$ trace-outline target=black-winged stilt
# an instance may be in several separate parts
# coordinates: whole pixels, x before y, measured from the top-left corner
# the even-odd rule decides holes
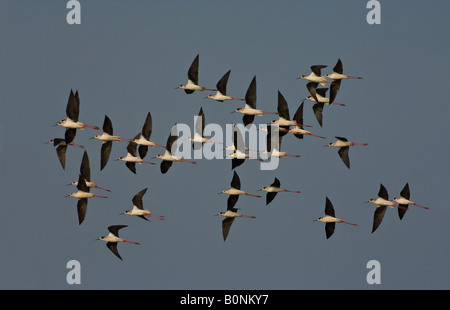
[[[266,205],[267,205],[271,202],[272,202],[276,195],[280,192],[285,192],[298,193],[302,193],[299,191],[288,190],[280,187],[280,183],[279,179],[275,177],[274,182],[269,186],[259,189],[267,192],[266,197]]]
[[[127,225],[113,225],[108,227],[109,234],[107,236],[103,236],[96,240],[100,240],[108,242],[107,243],[106,245],[110,251],[120,259],[122,260],[122,258],[119,253],[117,248],[117,244],[120,242],[135,244],[139,245],[140,243],[127,240],[119,237],[119,230],[123,228],[128,227]]]
[[[328,146],[339,147],[338,153],[341,159],[347,167],[348,168],[350,169],[350,161],[348,153],[349,152],[349,148],[353,146],[366,146],[369,144],[365,143],[357,143],[352,141],[348,141],[346,138],[342,137],[336,137],[337,141],[329,144],[325,146]]]
[[[325,217],[321,217],[315,220],[316,221],[324,222],[325,226],[326,238],[330,238],[333,234],[335,230],[335,223],[343,223],[355,226],[357,226],[357,224],[350,223],[343,220],[339,218],[335,217],[335,211],[333,206],[331,202],[327,196],[326,198],[325,213]]]
[[[160,220],[164,220],[165,218],[164,216],[160,215],[153,214],[149,209],[144,209],[143,206],[143,197],[145,194],[148,188],[145,188],[133,196],[132,200],[133,206],[131,210],[124,211],[124,212],[120,214],[132,215],[137,216],[143,219],[148,221],[147,217],[155,218]]]
[[[199,55],[196,56],[196,57],[189,68],[188,73],[188,81],[186,84],[182,84],[177,87],[184,90],[186,94],[191,94],[195,91],[205,91],[203,90],[215,91],[215,89],[208,89],[202,86],[198,86],[199,64]]]
[[[242,101],[246,99],[241,99],[230,96],[227,95],[227,85],[231,70],[228,70],[217,83],[216,86],[217,90],[216,94],[212,95],[209,95],[205,98],[208,98],[221,102],[228,100],[240,100]]]
[[[429,208],[418,204],[410,200],[410,192],[409,185],[407,182],[404,187],[400,193],[400,197],[393,198],[393,201],[397,202],[402,208],[398,208],[398,210],[399,218],[402,219],[408,208],[408,205],[412,205],[425,209],[429,209]]]

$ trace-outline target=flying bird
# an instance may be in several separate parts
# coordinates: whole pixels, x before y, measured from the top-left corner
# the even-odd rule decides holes
[[[271,123],[280,127],[281,135],[284,131],[285,134],[287,130],[289,130],[290,126],[294,126],[311,127],[311,126],[298,123],[294,118],[294,120],[290,120],[290,115],[288,106],[287,102],[285,98],[281,93],[282,92],[278,91],[278,103],[277,107],[279,118],[276,120],[271,121]]]
[[[90,164],[89,158],[86,150],[83,155],[80,167],[80,174],[84,179],[87,187],[90,188],[95,188],[103,190],[110,192],[110,190],[103,188],[98,186],[95,181],[91,181]],[[78,185],[78,181],[74,181],[70,184],[76,186]]]
[[[103,236],[96,240],[100,240],[105,241],[108,243],[106,245],[111,252],[120,259],[122,260],[122,258],[119,253],[117,248],[117,244],[120,242],[135,244],[139,245],[140,243],[127,240],[119,237],[119,230],[123,228],[128,227],[127,225],[113,225],[108,227],[109,234],[107,236]]]
[[[372,198],[367,201],[367,203],[369,202],[374,203],[377,207],[374,213],[372,229],[372,233],[378,228],[382,221],[384,217],[386,210],[388,206],[391,208],[395,207],[403,209],[407,209],[405,207],[397,205],[395,202],[389,200],[388,192],[386,188],[385,188],[383,184],[380,184],[380,187],[377,198]]]
[[[292,129],[280,128],[280,131],[291,133],[297,138],[302,140],[304,135],[308,135],[316,137],[325,139],[326,138],[312,133],[312,132],[309,131],[304,129],[304,126],[298,126],[296,125],[291,128]],[[296,113],[295,113],[293,118],[298,124],[302,124],[303,122],[303,114],[304,102],[302,102],[300,106],[297,109]]]
[[[305,98],[305,100],[313,101],[313,102],[322,104],[331,105],[332,104],[341,106],[345,106],[345,104],[335,102],[331,99],[333,95],[333,91],[335,91],[335,89],[330,87],[330,97],[326,97],[326,93],[328,90],[328,88],[317,88],[310,92],[311,95]]]
[[[398,214],[400,219],[402,219],[408,208],[408,205],[412,205],[425,209],[429,209],[429,208],[418,204],[410,200],[410,192],[409,185],[407,182],[404,187],[400,193],[400,197],[393,198],[393,201],[397,202],[402,208],[398,208]]]
[[[327,78],[332,79],[331,85],[330,88],[330,97],[329,99],[330,103],[333,103],[335,99],[340,88],[341,83],[343,79],[362,79],[362,77],[356,77],[343,74],[343,65],[341,59],[338,59],[337,63],[333,69],[333,73],[329,74],[326,75]]]
[[[84,178],[80,173],[78,181],[77,186],[78,191],[74,193],[69,194],[68,196],[74,197],[78,199],[77,206],[78,218],[80,226],[81,224],[85,218],[87,211],[88,199],[96,197],[101,198],[109,198],[105,196],[95,195],[94,193],[90,193],[90,190],[86,183]]]
[[[217,91],[214,89],[208,89],[202,86],[198,86],[199,80],[199,55],[196,56],[196,57],[189,68],[188,73],[188,81],[186,84],[182,84],[177,87],[184,90],[186,94],[191,94],[195,91],[202,91],[206,90],[211,91]]]
[[[333,73],[325,75],[326,77],[331,79],[333,80],[352,79],[362,79],[362,77],[351,76],[344,74],[343,73],[343,65],[341,59],[338,59],[337,63],[336,64],[333,69]]]
[[[136,163],[139,164],[145,163],[148,164],[155,165],[155,163],[144,161],[141,157],[137,155],[137,143],[133,142],[134,139],[138,139],[140,135],[141,134],[137,134],[133,140],[128,143],[127,150],[127,155],[123,157],[119,157],[118,160],[124,161],[128,169],[135,174],[136,174]]]
[[[275,179],[273,183],[270,186],[264,187],[260,190],[266,191],[267,192],[266,197],[266,205],[267,205],[271,202],[272,202],[276,195],[280,192],[284,192],[301,193],[300,191],[294,191],[285,189],[280,187],[280,183],[279,179],[275,177]]]
[[[230,189],[224,190],[218,194],[228,194],[229,196],[227,202],[228,209],[233,208],[237,201],[239,197],[239,195],[246,195],[248,196],[260,198],[261,196],[250,194],[245,191],[241,190],[241,184],[240,179],[236,171],[234,171],[232,180],[230,184],[231,185]]]
[[[255,115],[261,116],[264,114],[279,114],[276,112],[269,112],[256,109],[257,94],[256,91],[256,77],[255,75],[249,86],[245,95],[245,104],[244,108],[239,108],[234,111],[240,113],[244,114],[243,119],[243,124],[246,126],[253,123]]]
[[[338,153],[341,159],[347,167],[347,168],[351,169],[350,168],[349,149],[350,147],[355,146],[366,146],[369,144],[365,143],[357,143],[352,141],[348,141],[346,138],[342,137],[336,137],[337,141],[329,144],[325,146],[328,146],[339,147]]]
[[[67,147],[70,146],[78,147],[79,148],[84,149],[84,146],[78,144],[74,144],[73,142],[76,134],[76,129],[71,128],[67,128],[65,132],[65,137],[64,139],[60,138],[55,138],[45,143],[47,143],[54,144],[52,145],[56,147],[56,153],[59,161],[63,169],[65,170],[66,159]]]
[[[316,83],[321,85],[323,86],[327,83],[331,83],[327,81],[326,77],[321,75],[321,69],[323,69],[327,67],[326,65],[314,65],[310,67],[311,69],[311,73],[308,75],[302,75],[297,79],[304,79],[309,81],[310,82]]]
[[[325,216],[317,219],[314,221],[319,221],[325,223],[325,227],[326,239],[330,238],[333,234],[335,230],[335,223],[343,223],[355,226],[357,226],[357,224],[350,223],[343,220],[339,218],[335,217],[335,211],[333,206],[331,202],[328,197],[326,197],[325,214]]]
[[[205,138],[203,134],[205,126],[205,116],[204,112],[202,108],[201,107],[198,116],[196,120],[194,136],[192,137],[188,137],[188,141],[189,140],[193,142],[192,146],[194,150],[202,149],[201,148],[204,142],[205,143],[211,143],[213,142],[209,139]]]
[[[100,170],[103,170],[109,160],[113,142],[127,141],[131,141],[131,139],[123,138],[113,135],[113,127],[111,119],[106,115],[105,116],[102,129],[103,129],[103,133],[100,135],[95,135],[93,138],[97,139],[102,141],[101,154],[101,163]]]
[[[150,139],[152,132],[152,117],[150,112],[148,112],[143,126],[140,135],[136,136],[132,141],[138,145],[138,150],[140,158],[144,159],[147,154],[149,146],[165,148],[165,146],[161,145],[160,145],[152,141],[150,141]]]
[[[245,146],[245,145],[242,134],[237,126],[233,126],[233,144],[234,145],[225,147],[226,150],[230,150],[234,152],[226,156],[232,159],[232,170],[241,165],[242,165],[247,158],[262,161],[262,159],[249,156],[251,155],[245,152],[248,151],[254,151]]]
[[[231,227],[236,217],[251,218],[257,218],[254,216],[246,215],[239,213],[238,214],[238,209],[233,207],[237,203],[237,199],[232,201],[232,203],[231,204],[228,200],[227,207],[227,211],[223,212],[219,212],[217,215],[223,216],[225,217],[222,222],[222,230],[223,240],[226,241],[228,235]]]
[[[302,102],[302,103],[306,100],[313,101],[314,103],[312,107],[315,116],[318,122],[321,127],[323,126],[323,111],[325,104],[330,105],[331,103],[336,105],[345,106],[345,104],[334,102],[334,99],[326,97],[326,93],[329,88],[317,88],[317,83],[311,83],[311,82],[307,84],[308,91],[310,92],[310,96],[306,97]],[[334,94],[333,93],[336,89],[333,83],[330,89],[330,94]]]
[[[246,99],[242,99],[233,97],[227,95],[227,85],[231,70],[228,70],[217,83],[216,86],[217,90],[216,94],[212,95],[209,95],[205,98],[208,98],[221,102],[228,100],[240,100],[242,101]]]
[[[170,134],[167,140],[165,153],[156,155],[156,157],[162,160],[160,166],[160,170],[162,174],[166,174],[172,165],[173,162],[185,162],[193,164],[196,164],[196,162],[187,160],[179,156],[173,155],[177,149],[177,142],[178,138],[177,125],[175,124],[172,129]]]
[[[55,125],[61,126],[67,128],[79,129],[83,129],[88,128],[98,130],[99,128],[98,126],[90,125],[85,123],[78,120],[79,117],[80,103],[78,91],[75,93],[71,90],[66,108],[66,119],[61,120]]]
[[[266,144],[266,150],[261,153],[268,154],[269,156],[280,157],[300,157],[300,155],[297,155],[289,154],[283,151],[281,151],[281,146],[283,138],[283,134],[280,135],[277,126],[273,125],[269,125],[267,129]]]
[[[143,219],[148,221],[147,217],[155,218],[160,220],[164,220],[165,218],[164,216],[160,215],[153,214],[149,209],[144,209],[143,206],[143,197],[145,194],[148,188],[145,188],[137,193],[132,199],[133,206],[131,210],[124,211],[122,214],[132,215],[137,216]]]

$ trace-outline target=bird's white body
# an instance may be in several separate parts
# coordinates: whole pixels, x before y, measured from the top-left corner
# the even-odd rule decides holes
[[[131,141],[139,145],[152,146],[156,146],[157,144],[155,142],[147,140],[146,138],[141,135],[140,136],[138,139],[134,139]]]
[[[353,146],[354,144],[355,143],[351,141],[347,141],[337,140],[337,141],[333,143],[329,143],[328,146],[342,147]]]
[[[86,124],[82,122],[76,121],[74,121],[68,117],[67,118],[58,122],[57,125],[67,128],[81,129],[83,130],[86,126]]]
[[[311,132],[302,128],[298,126],[296,126],[287,131],[293,134],[307,134],[305,135],[311,134]]]
[[[282,192],[286,191],[285,189],[273,186],[267,186],[269,187],[264,187],[261,189],[267,192],[274,192],[279,193],[277,192]]]
[[[343,221],[339,218],[338,218],[331,216],[327,215],[323,217],[317,219],[317,221],[320,221],[326,223],[337,222],[341,222]]]
[[[239,213],[229,210],[225,211],[227,212],[220,212],[219,215],[232,218],[237,217],[243,217],[243,215]]]
[[[303,75],[299,78],[305,79],[311,82],[318,83],[323,86],[327,83],[327,81],[326,77],[322,76],[317,76],[316,74],[312,73],[308,74],[310,75]]]
[[[140,216],[144,215],[150,216],[151,214],[151,212],[147,209],[139,209],[138,207],[134,206],[133,206],[132,210],[127,211],[123,212],[128,215],[133,215]]]
[[[326,77],[333,80],[352,79],[362,79],[362,77],[355,77],[351,76],[336,72],[333,72],[333,73],[325,75],[325,77]]]
[[[114,136],[104,132],[100,135],[97,135],[93,137],[100,140],[103,142],[103,143],[109,141],[121,141],[121,138],[118,136]]]
[[[265,113],[261,110],[257,109],[255,109],[251,107],[247,104],[246,103],[244,108],[242,108],[236,109],[235,112],[237,112],[248,115],[254,115],[261,116]]]
[[[265,151],[261,152],[264,154],[269,154],[270,156],[279,157],[287,157],[287,153],[285,152],[281,152],[278,150],[274,148],[271,152]]]
[[[321,96],[320,94],[316,93],[316,96],[319,103],[322,103],[329,104],[329,98],[327,97]],[[316,102],[316,101],[313,96],[309,96],[307,97],[306,98],[306,99],[311,101]]]
[[[327,74],[326,76],[327,78],[335,80],[342,79],[349,79],[350,77],[350,76],[335,72],[334,72],[330,74]]]
[[[87,187],[93,188],[97,187],[97,185],[95,181],[85,181]],[[70,184],[77,186],[78,185],[78,181],[74,181]]]
[[[245,195],[248,193],[245,191],[243,191],[235,188],[231,188],[227,190],[224,190],[221,192],[229,195]]]
[[[93,193],[81,191],[80,190],[74,193],[71,193],[70,196],[73,197],[80,199],[85,198],[91,198],[95,197],[95,194]]]
[[[281,117],[277,120],[270,121],[272,122],[270,123],[280,126],[293,126],[297,125],[297,122],[294,120],[288,120],[282,117]],[[267,131],[267,128],[264,130]]]
[[[167,149],[165,153],[161,155],[161,154],[156,155],[157,158],[167,161],[172,161],[177,162],[182,161],[182,157],[177,156],[173,155],[168,151],[167,152]]]
[[[114,235],[115,234],[109,233],[107,236],[103,237],[102,237],[99,239],[107,242],[116,242],[114,243],[121,242],[125,242],[125,240]]]
[[[128,153],[127,154],[125,157],[119,157],[119,160],[127,162],[132,162],[136,163],[141,164],[145,161],[144,160],[138,156],[133,156],[132,154]]]
[[[377,205],[377,207],[380,206],[388,206],[392,208],[396,206],[396,204],[392,201],[390,201],[380,197],[379,197],[375,199],[370,199],[369,202],[371,202]]]
[[[219,91],[217,91],[217,93],[213,95],[208,95],[208,98],[220,101],[233,100],[234,98],[230,96],[224,95]]]
[[[179,88],[184,89],[196,91],[203,91],[205,88],[196,84],[192,81],[189,79],[188,78],[188,82],[185,84],[180,85]]]
[[[234,150],[234,153],[226,155],[229,157],[233,159],[241,159],[250,158],[250,155],[242,152],[238,150]]]
[[[197,133],[195,133],[193,137],[188,137],[188,141],[189,140],[193,142],[203,143],[207,143],[211,142],[210,140],[204,137],[203,137]]]
[[[403,197],[398,197],[400,198],[393,198],[393,200],[399,204],[406,205],[410,204],[414,205],[416,203],[414,202],[409,200]]]

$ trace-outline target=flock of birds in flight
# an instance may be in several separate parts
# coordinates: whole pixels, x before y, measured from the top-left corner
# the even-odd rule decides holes
[[[303,115],[304,101],[308,100],[313,102],[312,109],[319,125],[323,126],[323,112],[325,105],[346,106],[335,101],[343,79],[362,79],[344,74],[342,62],[339,58],[331,74],[322,75],[321,70],[327,67],[326,65],[312,65],[310,74],[297,77],[307,81],[306,87],[310,95],[302,101],[291,120],[287,103],[283,95],[278,90],[278,104],[277,113],[256,109],[256,76],[252,79],[244,98],[237,98],[227,95],[227,85],[231,70],[225,73],[216,85],[216,90],[200,86],[198,81],[199,55],[197,55],[188,70],[188,83],[177,86],[187,94],[191,94],[197,91],[211,91],[216,93],[205,97],[221,102],[229,100],[245,101],[245,107],[233,110],[243,114],[242,121],[245,127],[253,123],[256,116],[267,114],[278,115],[278,119],[273,121],[261,130],[267,131],[266,149],[256,151],[279,157],[301,157],[281,151],[282,137],[289,133],[302,140],[305,135],[326,139],[305,129],[312,126],[303,124]],[[149,146],[164,149],[163,154],[158,154],[154,158],[161,159],[160,170],[162,174],[167,173],[174,162],[197,163],[176,155],[178,135],[176,123],[173,127],[165,145],[160,145],[150,139],[152,132],[152,119],[149,111],[141,131],[133,138],[125,138],[114,135],[111,119],[105,114],[102,134],[92,137],[102,141],[100,170],[104,169],[109,160],[113,143],[123,141],[128,143],[126,156],[118,157],[132,173],[136,174],[136,164],[156,164],[145,160]],[[242,190],[239,176],[234,169],[244,163],[245,159],[261,159],[250,156],[238,128],[233,126],[233,145],[223,148],[233,152],[227,156],[231,158],[233,174],[230,188],[218,194],[228,194],[227,211],[216,214],[224,217],[222,224],[222,234],[225,242],[232,224],[236,217],[255,218],[255,217],[239,213],[235,206],[240,195],[259,197]],[[99,130],[99,127],[79,121],[80,101],[78,91],[74,93],[71,89],[66,109],[66,117],[55,125],[65,127],[65,138],[55,138],[49,141],[55,146],[58,159],[63,169],[65,169],[67,147],[72,146],[84,149],[82,145],[73,143],[78,129],[86,129]],[[91,189],[109,190],[98,186],[91,178],[88,153],[84,150],[78,180],[70,183],[77,186],[77,191],[68,195],[77,198],[78,221],[80,225],[84,221],[87,210],[88,198],[108,198],[92,193]],[[410,200],[410,193],[408,182],[400,193],[400,197],[390,200],[386,189],[381,183],[377,198],[368,200],[376,205],[373,220],[372,233],[379,227],[385,214],[387,207],[398,209],[399,218],[402,219],[410,204],[421,208],[429,209]],[[151,218],[165,220],[165,216],[153,214],[150,210],[143,207],[143,197],[148,189],[146,188],[137,193],[132,199],[133,208],[122,213],[146,219]],[[315,219],[325,224],[326,239],[333,235],[336,223],[343,223],[356,226],[335,216],[334,206],[326,196],[325,207],[325,216]],[[118,258],[122,259],[117,249],[117,243],[122,242],[140,244],[119,237],[119,230],[128,225],[113,225],[108,227],[109,234],[98,239],[106,242],[107,246]],[[192,143],[193,149],[200,149],[204,143],[217,143],[203,136],[205,124],[205,115],[201,107],[196,123],[194,136],[188,138]],[[350,170],[349,147],[369,145],[365,143],[357,143],[342,137],[336,137],[337,141],[325,146],[338,147],[338,153],[343,163]],[[266,205],[272,202],[276,195],[281,192],[301,193],[298,191],[282,188],[279,179],[275,177],[272,185],[259,189],[266,192]],[[327,88],[321,86],[329,85],[329,97],[326,96]]]

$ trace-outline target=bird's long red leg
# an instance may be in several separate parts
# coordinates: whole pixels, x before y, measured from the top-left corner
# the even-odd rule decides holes
[[[97,126],[86,124],[85,123],[83,127],[93,129],[98,130],[101,129]]]
[[[325,139],[325,137],[319,136],[311,133],[307,134],[315,137],[316,137]]]
[[[144,163],[154,165],[156,164],[151,162],[145,161],[142,162]]]
[[[430,208],[428,207],[423,206],[416,204],[418,203],[413,203],[413,205],[421,208],[428,209]]]
[[[124,239],[121,241],[128,243],[136,244],[138,245],[141,243],[130,241]]]
[[[154,213],[150,214],[149,214],[145,216],[150,217],[161,220],[165,220],[165,216],[153,214]]]
[[[255,216],[243,215],[241,215],[241,217],[250,218],[257,218]]]
[[[182,162],[184,162],[192,164],[196,164],[196,162],[195,161],[191,161],[184,159],[179,160]]]
[[[106,196],[94,195],[94,197],[101,198],[109,198]]]
[[[289,190],[285,190],[285,192],[299,193],[301,193],[301,191],[295,191]]]
[[[69,145],[83,149],[84,149],[84,146],[82,145],[71,143]]]
[[[98,189],[105,190],[105,191],[112,192],[110,190],[100,187],[96,185],[94,187]]]
[[[302,127],[313,127],[310,125],[298,124],[294,124],[297,126]],[[284,129],[283,127],[282,129]]]
[[[120,137],[118,141],[120,141],[129,142],[133,140],[134,139],[128,138],[124,138]]]
[[[245,193],[245,195],[255,197],[260,198],[261,196],[249,194],[250,193]]]
[[[343,223],[355,226],[359,226],[356,224],[350,223],[342,220],[339,222]]]
[[[401,206],[400,205],[394,204],[393,207],[395,207],[406,210],[409,208]]]

